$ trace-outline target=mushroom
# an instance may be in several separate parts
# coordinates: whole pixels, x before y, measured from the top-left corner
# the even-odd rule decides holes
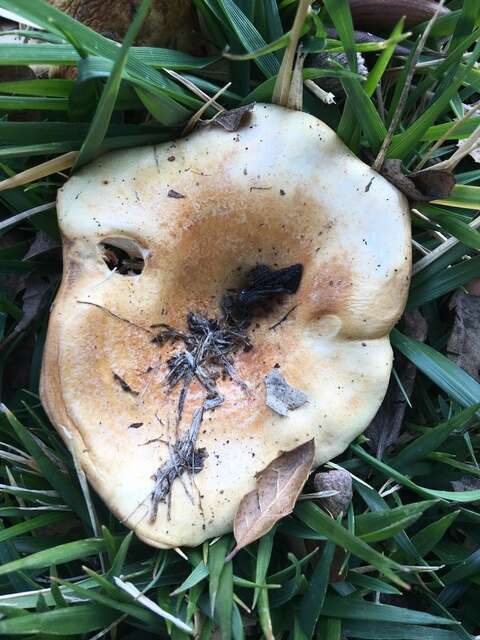
[[[191,34],[193,26],[192,15],[192,0],[177,0],[173,3],[169,0],[153,0],[151,10],[140,32],[138,39],[138,44],[154,46],[170,46],[174,43],[179,43],[188,49],[191,47]],[[135,0],[114,0],[110,2],[102,2],[98,0],[48,0],[52,5],[104,35],[120,42],[125,35],[138,7],[139,2]]]
[[[145,542],[157,547],[192,546],[229,531],[242,498],[255,487],[255,476],[281,453],[315,438],[315,467],[340,454],[369,424],[384,397],[393,362],[388,333],[401,315],[406,300],[411,268],[409,208],[406,199],[396,188],[353,155],[330,128],[311,115],[274,105],[257,104],[240,130],[233,133],[212,124],[174,142],[106,154],[74,174],[58,192],[58,216],[64,244],[65,272],[51,315],[42,369],[41,396],[47,413],[63,437],[71,441],[77,460],[108,507]],[[198,357],[198,336],[202,331],[216,333],[210,344],[221,345],[220,337],[234,345],[226,356]],[[234,311],[262,290],[244,318]],[[278,388],[282,411],[267,396]],[[174,381],[173,374],[183,361],[187,374]]]

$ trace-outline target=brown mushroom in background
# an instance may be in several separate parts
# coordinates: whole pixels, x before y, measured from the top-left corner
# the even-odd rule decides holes
[[[191,50],[193,25],[191,0],[153,0],[151,10],[143,25],[136,43],[142,45],[175,48],[183,50]],[[48,0],[52,5],[103,35],[120,42],[125,35],[139,4],[138,0],[113,0],[106,2],[99,0]]]
[[[356,29],[371,30],[375,32],[390,31],[404,15],[405,17],[405,26],[409,28],[428,20],[433,16],[438,7],[438,3],[432,0],[349,0],[353,21]],[[442,7],[439,14],[441,16],[450,13],[449,9]]]

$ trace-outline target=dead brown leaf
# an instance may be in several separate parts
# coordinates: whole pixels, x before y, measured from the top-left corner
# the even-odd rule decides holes
[[[41,308],[45,300],[46,296],[52,285],[52,277],[42,277],[35,274],[30,274],[25,281],[25,289],[23,295],[23,300],[22,307],[23,315],[11,332],[0,344],[0,350],[8,344],[20,333],[26,329],[33,322]]]
[[[393,159],[383,161],[384,162],[380,172],[383,176],[401,191],[410,201],[423,202],[427,202],[437,199],[443,199],[447,198],[457,182],[451,172],[432,169],[427,169],[413,174],[407,175],[403,169],[401,160]]]
[[[29,260],[40,255],[58,248],[60,247],[60,243],[55,240],[44,231],[39,231],[29,249],[23,258],[24,261]]]
[[[365,433],[369,440],[369,448],[374,451],[377,457],[381,459],[386,449],[397,441],[407,406],[405,397],[396,379],[392,374],[386,395],[377,413],[368,427]],[[423,342],[427,334],[427,323],[417,309],[404,314],[402,321],[402,331],[407,335]],[[407,395],[411,396],[416,376],[416,367],[400,354],[396,352],[394,366],[397,374]]]
[[[236,132],[242,125],[246,123],[248,114],[253,110],[255,103],[251,103],[228,111],[221,112],[212,122],[212,124],[220,126],[229,132]]]
[[[313,463],[314,453],[314,439],[311,440],[287,452],[281,454],[257,475],[257,485],[256,489],[245,495],[241,502],[235,517],[234,530],[236,546],[226,559],[231,560],[238,551],[267,533],[271,530],[275,523],[292,512],[299,494],[308,477]]]
[[[434,199],[444,199],[449,196],[456,183],[456,179],[451,172],[432,168],[411,174],[409,177],[414,183],[416,187],[422,194],[425,198]]]
[[[452,298],[449,305],[450,310],[454,312],[454,321],[448,341],[447,346],[447,354],[449,358],[478,381],[480,381],[480,297],[473,295],[469,295],[459,290]]]

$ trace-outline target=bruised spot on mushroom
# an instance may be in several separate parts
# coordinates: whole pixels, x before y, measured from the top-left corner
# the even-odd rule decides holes
[[[135,423],[131,423],[128,427],[130,429],[137,429],[143,426],[143,422],[133,422]]]

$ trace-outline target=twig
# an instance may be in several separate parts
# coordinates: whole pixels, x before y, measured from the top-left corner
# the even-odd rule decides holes
[[[211,105],[220,112],[224,110],[222,106],[215,101],[215,97],[211,98],[209,95],[204,92],[192,82],[171,69],[163,68],[162,70],[169,75],[174,78],[190,90],[196,95],[201,98],[207,102],[212,100]]]
[[[225,86],[220,89],[213,97],[208,99],[206,103],[191,117],[185,126],[183,130],[181,135],[184,136],[194,129],[197,123],[200,119],[203,114],[208,108],[214,104],[216,99],[220,96],[231,86],[231,82],[228,82]]]
[[[116,314],[110,310],[104,307],[99,304],[93,302],[81,300],[77,300],[77,304],[83,304],[93,306],[100,309],[106,313],[117,319],[121,321],[129,324],[150,334],[155,335],[152,329],[146,328],[131,321]]]
[[[298,111],[302,111],[303,105],[303,69],[306,57],[306,55],[303,50],[303,46],[300,44],[297,51],[297,55],[292,74],[290,88],[287,105],[287,108]]]
[[[335,96],[333,93],[325,91],[320,87],[311,79],[304,80],[304,84],[308,90],[321,100],[324,103],[329,105],[331,104],[335,104]]]
[[[297,304],[292,307],[281,319],[271,326],[270,325],[269,330],[273,330],[279,326],[288,319],[289,315],[297,308],[298,308],[299,304]]]
[[[437,18],[444,4],[445,0],[441,0],[438,5],[434,14],[428,23],[419,41],[412,59],[410,67],[396,108],[386,136],[375,160],[372,167],[374,170],[379,171],[383,165],[387,152],[399,123],[404,110],[419,58]]]
[[[277,77],[272,97],[272,103],[282,106],[286,106],[288,102],[290,91],[293,68],[294,61],[298,43],[303,25],[310,10],[310,6],[313,0],[300,0],[291,30],[289,43],[285,51],[278,76]]]
[[[438,170],[453,171],[460,161],[478,146],[480,139],[480,126],[476,128],[476,129],[468,139],[466,139],[457,151],[448,159],[435,165],[431,168]]]

